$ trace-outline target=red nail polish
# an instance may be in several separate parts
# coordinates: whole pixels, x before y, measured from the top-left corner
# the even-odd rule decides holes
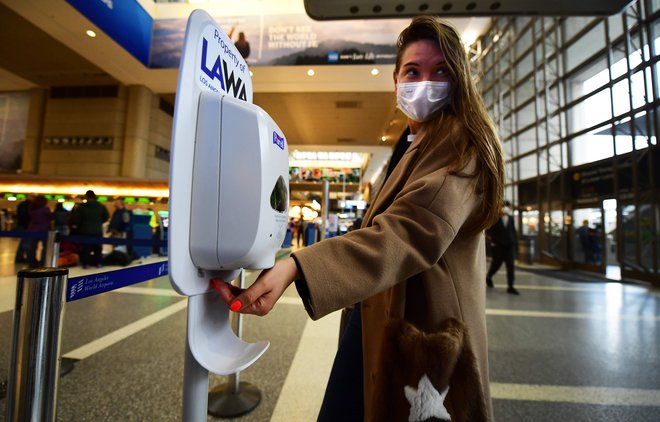
[[[234,312],[237,312],[240,308],[241,310],[242,305],[241,305],[240,301],[236,300],[238,301],[233,302],[230,306],[230,310]]]

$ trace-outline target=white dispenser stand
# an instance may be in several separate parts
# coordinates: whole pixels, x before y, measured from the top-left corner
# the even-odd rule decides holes
[[[261,269],[274,265],[276,252],[284,236],[288,215],[288,152],[284,135],[264,111],[252,104],[252,82],[247,65],[236,48],[216,22],[204,10],[194,10],[188,21],[181,60],[176,98],[171,153],[170,178],[169,276],[175,290],[188,297],[188,316],[183,399],[183,420],[196,422],[207,421],[208,372],[224,375],[236,374],[256,361],[268,348],[270,342],[247,343],[236,336],[231,327],[228,307],[210,287],[210,278],[222,278],[226,283],[234,280],[243,268]],[[222,174],[238,164],[252,172],[223,178]],[[247,207],[250,211],[237,223],[235,210]],[[238,223],[245,224],[245,231],[236,229]]]

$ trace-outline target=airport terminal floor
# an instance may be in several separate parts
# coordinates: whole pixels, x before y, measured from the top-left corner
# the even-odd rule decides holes
[[[640,284],[609,282],[587,274],[555,271],[537,266],[517,266],[516,284],[521,296],[507,295],[504,268],[494,278],[495,287],[487,290],[487,313],[491,387],[496,421],[660,421],[660,293]],[[186,313],[186,299],[173,291],[167,277],[161,277],[117,290],[66,303],[61,346],[63,357],[77,359],[73,370],[60,379],[57,403],[57,421],[181,421]],[[263,357],[240,375],[240,380],[251,383],[260,389],[262,400],[256,410],[235,420],[256,421],[315,421],[337,342],[340,320],[339,311],[316,322],[309,319],[295,291],[291,287],[269,316],[262,318],[248,316],[243,319],[243,337],[248,341],[269,340],[272,344]],[[10,357],[11,331],[17,268],[13,263],[16,240],[4,238],[0,241],[0,382],[6,378]],[[91,270],[70,268],[70,277],[115,269],[111,267]],[[210,375],[210,388],[228,382],[228,377]],[[0,420],[5,416],[6,398],[0,400]],[[247,272],[246,283],[253,281],[257,272]],[[154,256],[141,263],[166,259]],[[279,256],[286,256],[291,250],[282,250]],[[222,420],[209,415],[208,421]]]

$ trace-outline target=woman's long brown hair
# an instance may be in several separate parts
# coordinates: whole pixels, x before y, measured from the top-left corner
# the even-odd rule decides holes
[[[411,23],[400,35],[397,43],[398,51],[394,75],[398,75],[402,54],[410,43],[424,39],[435,41],[444,55],[451,85],[451,103],[430,120],[423,124],[419,135],[425,138],[438,139],[445,137],[448,127],[449,114],[460,121],[468,135],[468,143],[458,143],[463,139],[453,139],[458,158],[450,170],[452,174],[468,177],[475,177],[477,193],[482,197],[483,205],[478,208],[478,220],[467,229],[478,232],[492,226],[500,216],[503,200],[505,178],[504,171],[504,158],[501,144],[492,121],[487,112],[480,94],[472,77],[469,59],[459,34],[452,25],[430,16],[420,16],[413,19]],[[477,161],[476,171],[469,175],[461,172],[474,156]]]

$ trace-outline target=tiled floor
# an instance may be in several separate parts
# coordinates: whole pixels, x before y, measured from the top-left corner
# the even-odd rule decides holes
[[[492,390],[496,420],[501,421],[660,421],[660,294],[642,286],[614,283],[569,281],[518,268],[517,286],[521,296],[505,294],[503,269],[495,277],[496,288],[487,290],[487,307]],[[185,299],[172,291],[166,276],[122,289],[67,303],[62,336],[62,355],[79,359],[72,371],[60,380],[57,408],[59,421],[181,421],[185,327],[186,323]],[[240,375],[240,379],[256,385],[262,393],[262,401],[255,410],[236,420],[255,421],[314,421],[337,343],[339,320],[338,312],[314,323],[308,318],[294,290],[290,289],[267,318],[245,317],[243,321],[244,338],[248,341],[270,340],[271,346],[262,358]],[[12,311],[16,284],[12,240],[0,238],[0,380],[6,378],[9,359]],[[228,382],[228,377],[210,375],[211,387]],[[4,416],[6,402],[4,398],[0,403],[0,421]],[[83,269],[71,268],[71,276],[82,275]],[[257,273],[247,272],[246,283],[251,283]],[[209,421],[221,420],[208,416]]]

